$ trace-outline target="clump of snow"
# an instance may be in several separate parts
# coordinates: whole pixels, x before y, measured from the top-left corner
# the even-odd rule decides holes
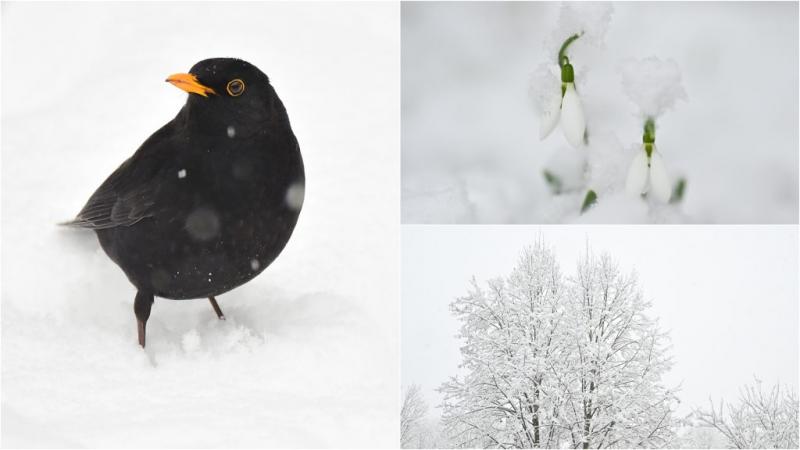
[[[178,171],[178,178],[181,179],[185,178],[187,174],[187,171],[184,169],[182,169]]]
[[[255,258],[250,261],[251,269],[254,271],[258,270],[260,267],[260,262],[256,259]]]
[[[576,32],[582,33],[583,42],[588,42],[596,44],[603,44],[610,24],[614,9],[612,2],[563,2],[560,12],[557,29],[555,32],[555,37],[561,37],[562,41]]]
[[[293,183],[287,190],[285,198],[286,203],[290,208],[298,211],[302,208],[304,200],[305,194],[305,187],[304,183],[297,182],[299,183]]]
[[[550,55],[549,59],[555,63],[557,59],[558,52],[565,40],[574,35],[579,34],[579,38],[570,44],[567,54],[574,56],[576,60],[580,60],[590,52],[594,52],[605,44],[605,38],[610,24],[614,9],[613,4],[609,2],[562,2],[558,20],[555,28],[546,42],[546,51]]]
[[[650,57],[640,60],[629,60],[623,63],[621,71],[622,81],[624,91],[631,101],[636,104],[642,117],[657,117],[661,115],[667,110],[672,108],[678,100],[687,100],[687,94],[682,84],[680,70],[677,63],[670,59],[663,61],[656,57]]]
[[[229,138],[234,138],[236,134],[236,131],[234,126],[228,126],[226,131]]]

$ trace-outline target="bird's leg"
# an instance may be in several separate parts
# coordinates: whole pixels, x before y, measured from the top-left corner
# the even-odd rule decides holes
[[[134,311],[137,319],[138,327],[138,337],[139,345],[144,348],[145,347],[146,323],[150,315],[152,305],[154,301],[154,295],[140,291],[138,291],[135,298],[134,307]]]
[[[215,312],[220,320],[225,320],[225,317],[220,308],[214,296],[209,296],[209,300]]]

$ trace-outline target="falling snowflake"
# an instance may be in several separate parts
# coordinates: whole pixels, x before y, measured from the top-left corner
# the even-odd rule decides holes
[[[298,211],[302,208],[304,200],[304,182],[296,182],[291,185],[287,190],[285,198],[286,203],[292,210]]]
[[[201,207],[191,212],[187,217],[185,224],[186,229],[192,238],[201,241],[206,241],[218,236],[220,229],[220,220],[216,212],[208,208]]]

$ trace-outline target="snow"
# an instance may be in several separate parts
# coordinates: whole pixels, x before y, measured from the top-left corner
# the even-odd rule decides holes
[[[640,60],[631,60],[623,63],[621,71],[624,92],[639,108],[642,118],[657,117],[661,115],[667,110],[673,108],[678,100],[687,100],[687,95],[682,85],[680,69],[674,60],[662,61],[654,56]]]
[[[607,2],[589,2],[579,3],[564,3],[559,12],[557,26],[552,35],[553,42],[560,43],[577,32],[581,34],[581,38],[572,45],[571,49],[577,48],[586,43],[597,46],[602,45],[609,28],[614,9],[613,3]]]
[[[2,4],[2,446],[7,447],[391,447],[398,445],[398,292],[399,174],[395,161],[399,151],[399,24],[396,4],[203,3],[190,5],[117,3],[41,4]],[[93,233],[54,225],[75,216],[96,187],[155,130],[174,117],[187,95],[163,81],[167,74],[186,71],[201,58],[238,55],[266,72],[286,106],[306,162],[307,193],[296,231],[282,255],[255,280],[217,299],[227,319],[218,320],[207,300],[175,301],[156,299],[148,325],[147,350],[138,347],[132,304],[135,292],[121,271],[102,252]]]
[[[187,173],[188,172],[184,169],[182,169],[178,171],[178,178],[182,179],[186,177]]]
[[[286,193],[285,200],[287,205],[291,208],[295,210],[301,210],[304,202],[305,194],[305,185],[300,183],[295,183],[290,186]]]
[[[403,223],[564,223],[596,221],[607,223],[798,223],[798,28],[796,3],[614,3],[613,11],[602,4],[531,2],[410,4],[402,4],[402,215]],[[585,192],[554,196],[542,174],[569,144],[558,131],[540,142],[541,114],[558,104],[556,55],[562,42],[582,19],[587,31],[570,45],[567,53],[575,70],[575,85],[583,107],[589,141],[584,153],[592,171],[582,174],[585,189],[591,187],[600,195],[592,216],[578,213]],[[685,176],[687,188],[682,203],[655,207],[646,200],[618,201],[633,154],[629,149],[642,143],[643,114],[658,113],[656,141],[673,182]],[[633,83],[624,84],[625,64],[638,61]],[[598,152],[612,157],[607,164]],[[632,102],[626,91],[639,99]],[[648,79],[658,85],[644,86]]]

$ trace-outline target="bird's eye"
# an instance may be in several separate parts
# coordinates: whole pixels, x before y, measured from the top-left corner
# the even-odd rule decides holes
[[[244,82],[240,79],[234,79],[228,83],[226,89],[229,94],[234,97],[239,96],[244,92],[245,86]]]

